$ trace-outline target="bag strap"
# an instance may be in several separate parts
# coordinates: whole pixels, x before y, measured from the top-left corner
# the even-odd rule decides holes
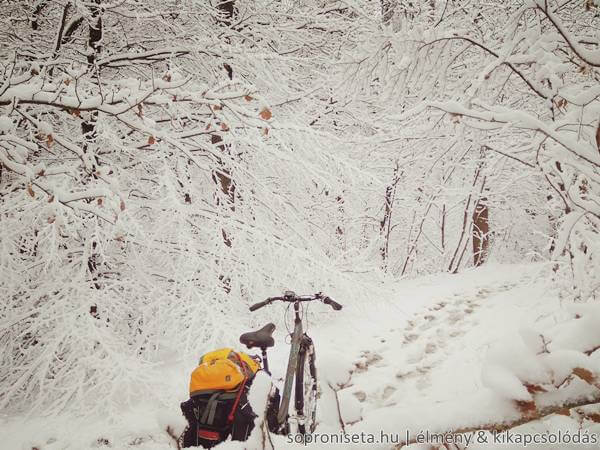
[[[207,403],[203,414],[201,420],[202,423],[206,423],[212,425],[216,408],[216,401],[220,393],[221,392],[216,392],[212,394]]]
[[[238,406],[248,378],[247,372],[244,369],[243,363],[238,353],[236,351],[236,355],[241,367],[244,374],[244,378],[240,386],[239,391],[237,395],[234,403],[228,417],[228,424],[233,424],[234,416]]]

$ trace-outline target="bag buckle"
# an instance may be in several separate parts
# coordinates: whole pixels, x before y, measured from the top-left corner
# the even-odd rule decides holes
[[[219,432],[210,430],[203,429],[197,428],[197,433],[198,437],[207,440],[215,441],[220,440],[220,436]]]

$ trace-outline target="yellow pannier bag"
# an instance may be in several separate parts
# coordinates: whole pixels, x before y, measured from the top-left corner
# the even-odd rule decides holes
[[[198,367],[192,372],[189,386],[190,396],[197,395],[212,390],[236,390],[245,377],[252,378],[256,372],[260,369],[260,365],[251,357],[245,353],[235,351],[231,348],[224,348],[207,353],[201,357]]]

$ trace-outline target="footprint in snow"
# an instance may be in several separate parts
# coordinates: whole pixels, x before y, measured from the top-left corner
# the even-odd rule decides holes
[[[382,397],[384,400],[388,398],[395,392],[396,392],[397,388],[389,385],[385,387],[383,392]]]
[[[438,348],[438,344],[437,344],[434,342],[429,342],[430,343],[427,343],[424,352],[425,350],[425,354],[431,354],[435,353]]]
[[[448,303],[442,301],[438,303],[429,309],[436,311],[439,311],[445,307]]]
[[[460,329],[454,329],[456,330],[452,330],[449,334],[449,336],[454,338],[455,337],[463,336],[463,335],[467,333],[464,330]]]
[[[355,368],[354,372],[361,373],[367,371],[370,366],[378,363],[383,360],[383,357],[379,354],[375,352],[369,351],[364,351],[361,353],[361,357],[358,361],[354,362]]]
[[[463,320],[464,318],[464,312],[461,310],[455,310],[450,313],[446,319],[449,324],[454,325]]]
[[[416,385],[415,385],[418,390],[425,390],[431,387],[431,381],[428,372],[424,372],[417,380]]]
[[[480,288],[477,293],[476,296],[478,298],[483,298],[488,297],[491,291],[488,291],[490,290],[484,288]]]
[[[409,333],[404,335],[404,338],[402,343],[405,345],[416,341],[419,337],[419,335],[414,333]]]

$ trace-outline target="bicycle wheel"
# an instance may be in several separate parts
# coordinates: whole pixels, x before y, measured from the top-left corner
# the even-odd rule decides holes
[[[317,388],[317,376],[315,364],[315,350],[312,340],[306,335],[304,335],[298,360],[298,364],[296,369],[295,386],[295,404],[298,432],[299,434],[313,433],[316,426]]]

